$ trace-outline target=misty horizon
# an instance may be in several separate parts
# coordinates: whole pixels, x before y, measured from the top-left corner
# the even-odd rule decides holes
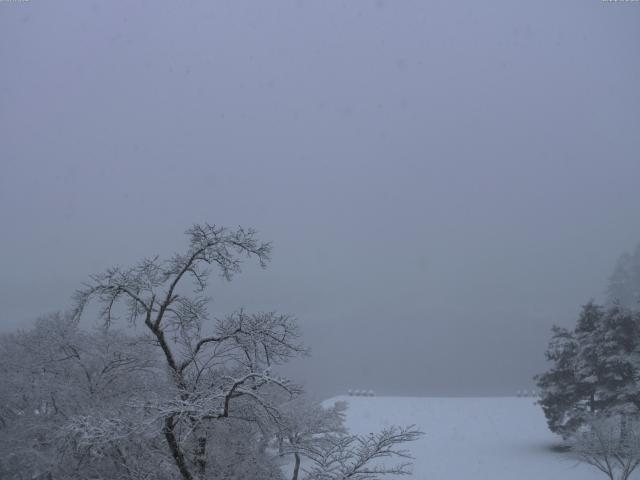
[[[573,326],[583,303],[604,300],[608,280],[619,256],[639,243],[640,61],[640,8],[604,2],[357,2],[130,2],[0,2],[3,72],[0,88],[0,223],[2,230],[0,265],[0,333],[30,327],[38,316],[70,308],[72,294],[91,275],[113,265],[127,266],[149,255],[168,257],[186,246],[183,231],[196,222],[256,228],[261,240],[273,242],[273,259],[265,271],[248,262],[230,284],[216,278],[210,290],[212,315],[222,316],[238,309],[288,312],[297,318],[312,355],[284,369],[319,397],[359,388],[400,395],[512,395],[516,390],[533,388],[532,377],[547,368],[544,353],[554,324]],[[85,315],[86,326],[97,323]]]

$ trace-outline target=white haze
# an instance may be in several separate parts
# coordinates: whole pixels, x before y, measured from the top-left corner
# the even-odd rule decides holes
[[[274,245],[273,262],[265,272],[250,266],[232,284],[214,284],[214,310],[222,314],[242,306],[250,310],[279,310],[297,315],[313,356],[290,367],[298,378],[307,378],[311,391],[331,394],[362,387],[395,394],[502,394],[531,386],[531,376],[545,368],[543,353],[552,323],[572,325],[581,303],[602,296],[616,257],[640,241],[640,134],[640,7],[599,1],[374,1],[111,1],[0,2],[0,330],[28,326],[40,314],[68,307],[71,294],[89,275],[113,264],[126,265],[150,254],[169,255],[184,246],[182,231],[195,221],[254,227]]]

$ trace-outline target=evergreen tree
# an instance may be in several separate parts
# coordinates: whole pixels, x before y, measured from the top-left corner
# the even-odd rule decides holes
[[[620,256],[609,280],[608,291],[607,291],[609,303],[617,303],[622,306],[631,309],[640,309],[640,242],[632,254],[626,253]]]
[[[635,415],[640,412],[640,387],[637,382],[640,375],[640,314],[615,305],[605,308],[591,302],[583,307],[574,331],[554,326],[552,339],[546,352],[547,359],[552,362],[551,369],[536,377],[541,396],[539,402],[542,407],[551,430],[565,437],[570,436],[594,414],[616,414]]]
[[[576,421],[576,409],[580,397],[577,386],[574,363],[578,348],[578,345],[572,333],[566,329],[554,326],[553,335],[546,353],[547,359],[553,363],[551,369],[537,377],[537,384],[541,391],[541,398],[539,402],[543,409],[550,430],[563,436],[576,429],[580,421]]]
[[[640,386],[636,383],[640,372],[640,343],[638,339],[640,332],[640,316],[618,306],[613,306],[606,311],[603,320],[595,348],[598,361],[598,380],[597,401],[604,407],[617,414],[637,413],[640,409]]]

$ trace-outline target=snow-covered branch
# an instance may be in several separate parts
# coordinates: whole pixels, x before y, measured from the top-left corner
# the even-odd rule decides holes
[[[419,439],[422,433],[413,426],[407,427],[389,427],[376,434],[362,435],[347,435],[327,436],[314,448],[309,450],[305,453],[313,462],[313,466],[305,471],[307,480],[340,480],[344,479],[363,480],[378,479],[385,475],[410,475],[412,454],[402,445]],[[397,463],[387,464],[383,461],[392,459]]]

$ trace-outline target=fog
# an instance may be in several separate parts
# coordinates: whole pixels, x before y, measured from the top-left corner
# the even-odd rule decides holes
[[[328,395],[359,387],[395,394],[467,395],[504,394],[532,386],[531,376],[545,368],[544,351],[553,324],[572,325],[581,306],[591,298],[601,299],[616,258],[640,241],[640,134],[640,9],[637,4],[594,1],[437,1],[228,1],[50,1],[0,2],[0,331],[29,326],[40,314],[68,308],[72,294],[90,274],[155,254],[167,256],[186,247],[182,232],[195,221],[256,227],[262,239],[273,242],[273,260],[265,271],[249,263],[233,282],[214,281],[212,310],[219,315],[238,309],[283,311],[297,316],[313,356],[287,368],[313,392]]]

